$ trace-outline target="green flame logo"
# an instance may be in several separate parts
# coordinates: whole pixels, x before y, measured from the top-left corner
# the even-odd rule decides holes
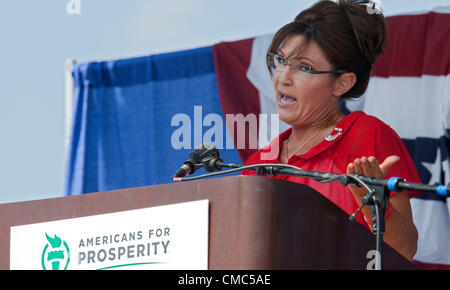
[[[45,270],[58,270],[62,269],[66,270],[69,264],[70,258],[70,253],[69,248],[66,242],[56,235],[52,238],[46,233],[45,235],[48,242],[44,248],[42,255],[42,268]]]

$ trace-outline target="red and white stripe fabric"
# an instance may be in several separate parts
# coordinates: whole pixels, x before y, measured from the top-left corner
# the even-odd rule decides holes
[[[388,35],[386,54],[380,57],[375,65],[367,91],[360,100],[345,103],[349,111],[362,110],[377,117],[392,127],[407,144],[424,183],[450,183],[450,164],[449,160],[450,142],[450,6],[420,13],[397,15],[387,17]],[[275,114],[276,110],[273,85],[266,67],[265,58],[273,34],[232,42],[224,42],[213,46],[213,50],[220,101],[224,115],[229,114]],[[414,221],[419,231],[418,249],[415,259],[419,267],[427,269],[450,269],[450,207],[447,199],[425,198],[418,197],[411,200]],[[259,126],[259,147],[265,146],[270,139],[270,126]],[[257,149],[237,149],[243,161]],[[288,128],[288,124],[280,123],[279,133]]]

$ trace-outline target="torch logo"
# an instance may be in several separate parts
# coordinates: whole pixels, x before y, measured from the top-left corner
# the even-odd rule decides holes
[[[66,242],[56,235],[52,238],[45,233],[48,242],[44,248],[42,255],[42,266],[44,270],[66,270],[69,264],[70,258],[70,253],[69,248]]]

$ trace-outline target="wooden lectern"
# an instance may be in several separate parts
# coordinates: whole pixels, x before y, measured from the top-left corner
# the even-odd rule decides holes
[[[267,269],[365,269],[370,261],[367,257],[368,252],[375,249],[375,235],[357,222],[351,222],[347,214],[319,193],[311,188],[297,183],[272,178],[253,176],[233,176],[204,180],[133,188],[51,199],[5,204],[0,204],[0,269],[9,269],[10,243],[10,227],[14,226],[115,212],[206,199],[210,200],[209,235],[209,269]],[[415,266],[386,244],[384,250],[384,269],[415,269]]]

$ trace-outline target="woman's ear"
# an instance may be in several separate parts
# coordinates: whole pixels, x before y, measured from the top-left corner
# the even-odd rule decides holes
[[[348,72],[350,73],[344,73],[337,78],[335,82],[335,85],[333,93],[334,96],[341,96],[347,92],[353,87],[356,82],[356,75],[352,72]]]

